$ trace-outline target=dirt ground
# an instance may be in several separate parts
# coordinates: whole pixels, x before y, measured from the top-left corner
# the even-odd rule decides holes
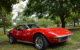
[[[2,41],[1,43],[0,41],[0,46],[2,46],[8,44],[8,41]]]

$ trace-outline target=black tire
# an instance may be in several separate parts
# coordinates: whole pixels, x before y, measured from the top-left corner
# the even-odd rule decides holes
[[[10,44],[14,44],[16,41],[12,35],[10,33],[9,38],[9,40]]]
[[[35,34],[34,43],[35,47],[39,50],[45,50],[47,48],[48,44],[49,44],[47,40],[43,35],[39,34],[37,34],[36,36]],[[39,40],[39,38],[40,38],[40,39]]]

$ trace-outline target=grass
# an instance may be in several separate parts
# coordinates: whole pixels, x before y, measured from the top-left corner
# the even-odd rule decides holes
[[[4,32],[0,31],[0,50],[37,50],[34,46],[34,45],[29,43],[25,43],[19,42],[15,44],[11,44],[7,41],[9,40],[7,36],[3,34],[2,33]],[[76,30],[78,31],[74,31],[72,37],[71,36],[72,39],[67,41],[66,43],[62,44],[56,44],[55,46],[55,44],[51,46],[48,47],[47,50],[78,50],[76,49],[80,48],[80,30]]]
[[[62,45],[62,44],[59,45],[58,43],[58,47],[56,44],[56,48],[54,45],[53,47],[55,48],[52,48],[52,47],[47,50],[54,50],[52,49],[57,50],[77,50],[80,46],[80,31],[74,31],[72,37],[71,38],[73,39],[66,41],[68,42]]]
[[[64,28],[69,29],[73,29],[80,28],[80,26],[75,26],[75,27],[71,25],[72,26],[67,26]]]

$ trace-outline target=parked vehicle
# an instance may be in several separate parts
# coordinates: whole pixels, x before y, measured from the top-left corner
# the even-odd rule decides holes
[[[36,48],[42,50],[40,49],[45,49],[51,42],[51,44],[54,43],[59,43],[64,42],[68,40],[72,34],[72,32],[66,29],[62,28],[41,28],[39,27],[35,24],[22,24],[24,25],[19,25],[14,28],[13,29],[9,31],[8,35],[10,43],[12,44],[16,42],[17,40],[26,41],[30,42],[34,44]]]

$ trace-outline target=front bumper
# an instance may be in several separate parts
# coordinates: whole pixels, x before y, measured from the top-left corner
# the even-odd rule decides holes
[[[73,35],[71,34],[67,35],[66,35],[55,37],[53,38],[58,40],[57,41],[58,43],[63,42],[72,38],[69,37]],[[54,39],[54,41],[55,41],[55,40]]]

